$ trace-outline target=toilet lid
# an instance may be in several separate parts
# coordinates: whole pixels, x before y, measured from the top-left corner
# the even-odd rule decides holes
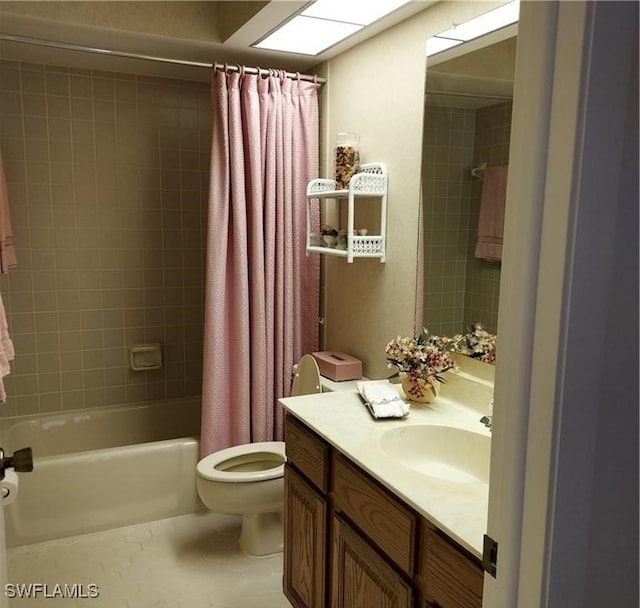
[[[284,442],[271,441],[273,442],[259,442],[240,445],[218,451],[200,460],[197,465],[197,472],[200,477],[211,481],[230,482],[248,482],[261,481],[279,478],[284,476],[285,448]]]
[[[320,375],[318,366],[314,357],[309,354],[305,354],[298,362],[294,375],[290,396],[296,396],[320,393],[322,392],[320,381]]]

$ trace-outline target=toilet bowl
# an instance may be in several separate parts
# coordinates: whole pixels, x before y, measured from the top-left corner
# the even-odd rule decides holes
[[[240,545],[245,552],[254,555],[268,555],[282,550],[282,522],[285,450],[284,442],[259,442],[232,447],[216,452],[200,460],[197,465],[197,490],[202,501],[209,510],[220,513],[243,516]]]
[[[212,453],[199,461],[197,465],[197,489],[201,500],[208,509],[215,512],[242,516],[242,525],[239,543],[242,550],[251,555],[262,556],[280,552],[283,548],[283,534],[282,521],[284,501],[284,476],[285,442],[273,441],[239,445]],[[297,365],[292,386],[291,396],[296,396],[321,392],[319,371],[315,359],[310,355],[304,355]]]

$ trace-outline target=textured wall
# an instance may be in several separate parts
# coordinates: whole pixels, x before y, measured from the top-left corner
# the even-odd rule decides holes
[[[90,2],[80,1],[33,1],[29,2],[15,1],[2,2],[1,12],[39,19],[50,19],[57,22],[56,27],[62,23],[83,24],[116,30],[125,30],[158,36],[175,37],[198,40],[211,41],[219,41],[219,3],[210,1],[164,1],[160,2],[114,1],[95,0]],[[50,39],[60,39],[52,35]]]
[[[360,259],[349,265],[344,259],[327,257],[325,264],[325,347],[350,353],[364,360],[366,375],[375,379],[388,376],[384,351],[385,344],[396,335],[411,335],[414,329],[418,226],[420,202],[425,69],[425,44],[428,37],[448,28],[453,21],[461,22],[489,9],[487,2],[439,2],[395,26],[331,59],[327,66],[326,127],[324,132],[328,145],[325,151],[325,167],[331,167],[334,141],[338,132],[351,131],[361,133],[361,162],[385,162],[389,176],[387,261]]]
[[[4,61],[0,63],[0,144],[4,156],[19,267],[0,279],[0,284],[17,353],[12,375],[6,379],[8,402],[0,408],[0,415],[27,414],[200,394],[202,350],[203,265],[209,166],[211,121],[209,86],[199,83]],[[128,347],[134,343],[162,341],[166,365],[160,371],[132,372],[128,369]]]

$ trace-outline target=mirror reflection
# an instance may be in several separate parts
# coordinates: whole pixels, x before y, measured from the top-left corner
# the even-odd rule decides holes
[[[424,246],[424,325],[433,334],[450,336],[467,332],[472,325],[479,322],[488,332],[495,333],[497,325],[504,195],[508,164],[516,38],[513,37],[445,61],[429,60],[426,83],[422,173]]]

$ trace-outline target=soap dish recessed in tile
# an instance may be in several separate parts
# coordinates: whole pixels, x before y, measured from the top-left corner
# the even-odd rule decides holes
[[[148,343],[144,344],[137,344],[130,347],[129,356],[130,354],[130,368],[134,371],[144,371],[158,369],[162,368],[162,348],[160,343]]]

